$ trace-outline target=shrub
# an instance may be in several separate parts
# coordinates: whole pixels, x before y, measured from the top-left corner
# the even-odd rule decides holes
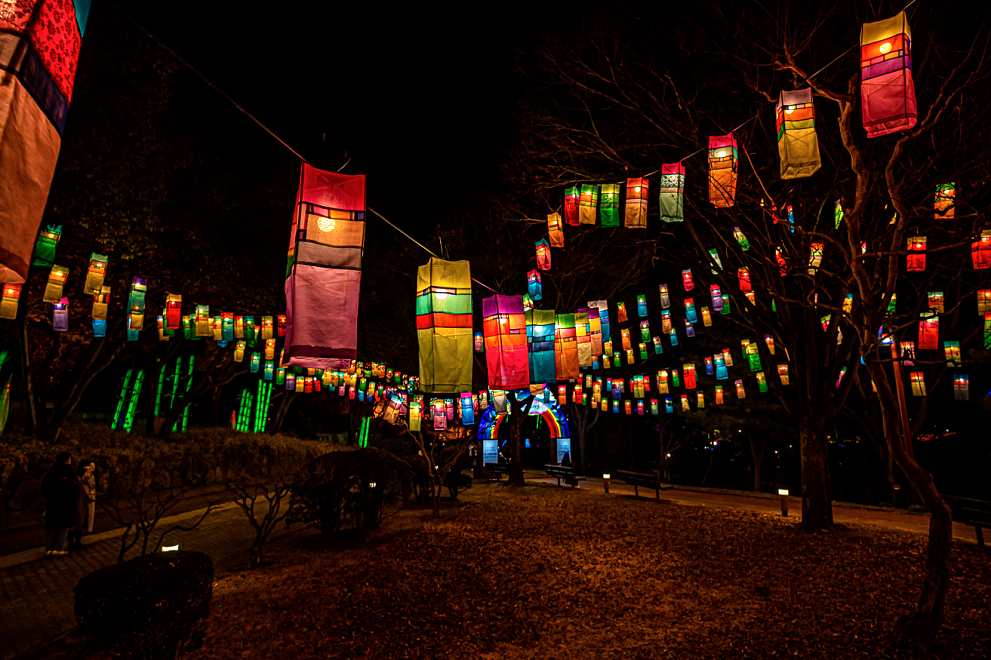
[[[113,651],[128,657],[151,658],[175,658],[180,651],[195,648],[202,642],[205,621],[209,613],[214,571],[211,559],[203,553],[183,551],[148,555],[97,570],[83,577],[75,587],[75,614],[81,636],[99,649]]]

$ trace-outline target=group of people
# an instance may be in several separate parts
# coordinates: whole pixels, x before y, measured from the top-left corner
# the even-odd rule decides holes
[[[74,468],[71,453],[62,451],[55,457],[55,462],[42,479],[41,488],[45,504],[44,520],[45,524],[47,556],[59,556],[68,554],[68,550],[81,548],[83,533],[92,533],[95,515],[96,489],[95,464],[91,462],[82,464],[78,470]]]

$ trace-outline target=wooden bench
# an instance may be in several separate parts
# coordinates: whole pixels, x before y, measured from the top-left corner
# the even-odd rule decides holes
[[[991,529],[991,501],[951,496],[945,496],[951,508],[952,516],[954,521],[974,527],[978,546],[985,547],[983,529]]]
[[[509,464],[503,463],[497,464],[484,464],[483,468],[488,472],[495,474],[496,481],[500,481],[503,474],[508,476],[510,472],[510,468]]]
[[[612,473],[611,477],[624,482],[634,487],[635,496],[639,497],[639,489],[641,486],[651,488],[655,490],[656,499],[660,499],[662,489],[671,487],[672,486],[662,484],[660,479],[657,473],[645,473],[621,470]]]
[[[579,478],[576,473],[574,467],[556,464],[545,464],[543,470],[550,476],[557,478],[557,485],[561,486],[561,480],[564,479],[565,483],[575,487],[578,485]]]

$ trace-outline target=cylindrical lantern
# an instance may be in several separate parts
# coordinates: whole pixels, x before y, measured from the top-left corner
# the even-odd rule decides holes
[[[560,248],[564,248],[564,235],[561,215],[555,212],[547,215],[547,223],[549,240],[551,247]]]
[[[582,184],[580,188],[579,211],[579,223],[592,225],[596,224],[596,217],[598,204],[599,186],[596,184]]]
[[[660,190],[660,214],[662,222],[682,222],[684,214],[683,194],[684,188],[685,172],[683,164],[679,163],[662,164]]]
[[[709,183],[709,200],[712,205],[718,208],[726,208],[734,206],[735,198],[738,161],[737,144],[734,135],[730,133],[722,136],[712,136],[708,137]]]
[[[564,211],[564,220],[566,224],[574,226],[579,225],[579,191],[578,186],[572,185],[565,188]]]
[[[668,286],[667,284],[660,284],[659,287],[660,303],[662,309],[667,309],[671,307],[671,304]]]
[[[551,247],[547,240],[543,238],[535,242],[536,263],[539,270],[547,271],[551,269]]]
[[[861,103],[863,125],[869,139],[910,129],[917,123],[917,113],[911,59],[911,33],[905,13],[903,10],[891,18],[863,24],[861,35]]]
[[[618,227],[620,223],[619,218],[620,184],[601,184],[600,218],[601,226],[608,228]]]
[[[980,238],[971,244],[972,253],[972,262],[975,270],[983,270],[991,268],[991,230],[982,230]]]
[[[682,272],[682,280],[684,291],[688,292],[694,289],[694,282],[691,269],[684,269]]]
[[[926,268],[926,245],[927,241],[925,236],[914,236],[908,239],[908,253],[906,259],[906,270],[909,272],[923,272]]]
[[[523,311],[521,298],[517,296],[497,294],[483,299],[483,328],[485,339],[485,352],[488,371],[488,383],[490,389],[504,389],[508,390],[527,388],[530,384],[527,345],[526,318]]]
[[[776,124],[780,165],[780,175],[782,179],[791,179],[811,176],[820,168],[820,158],[815,126],[815,117],[811,88],[792,91],[781,91],[776,106]]]
[[[647,218],[648,179],[640,177],[627,179],[626,187],[625,228],[646,228]]]

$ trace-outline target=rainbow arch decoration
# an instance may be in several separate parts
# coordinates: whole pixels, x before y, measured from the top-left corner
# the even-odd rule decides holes
[[[550,391],[546,387],[541,394],[536,395],[530,409],[529,416],[540,416],[548,428],[550,440],[570,440],[570,429],[566,414]],[[509,414],[508,409],[499,412],[491,403],[483,413],[479,421],[477,438],[481,440],[497,440],[502,423]],[[520,390],[528,394],[527,390]]]

